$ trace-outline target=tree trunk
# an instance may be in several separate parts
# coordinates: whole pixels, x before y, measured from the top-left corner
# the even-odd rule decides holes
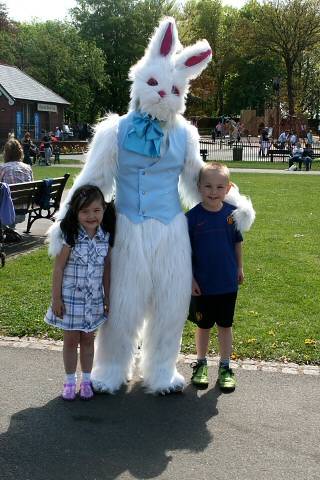
[[[224,76],[223,76],[219,78],[219,82],[217,92],[217,116],[220,116],[224,114]]]
[[[287,79],[287,89],[288,101],[289,115],[292,116],[295,114],[295,97],[294,93],[293,74],[293,63],[288,60],[286,61]]]

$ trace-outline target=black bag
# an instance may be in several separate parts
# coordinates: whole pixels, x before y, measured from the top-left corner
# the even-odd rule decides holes
[[[21,242],[23,238],[22,237],[20,234],[11,228],[9,227],[5,227],[4,230],[4,243],[16,243]]]

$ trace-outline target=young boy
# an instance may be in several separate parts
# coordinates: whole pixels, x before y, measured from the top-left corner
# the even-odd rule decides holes
[[[197,361],[193,365],[192,383],[199,388],[208,388],[208,371],[206,358],[211,328],[216,324],[218,331],[218,338],[220,354],[220,361],[218,377],[218,383],[221,389],[231,391],[235,389],[236,381],[232,370],[229,364],[232,351],[232,326],[238,287],[244,280],[242,257],[242,235],[236,227],[232,214],[235,207],[223,201],[230,187],[229,170],[225,165],[213,163],[207,163],[200,172],[198,186],[202,201],[187,213],[193,260],[193,279],[192,292],[197,321],[196,337]]]

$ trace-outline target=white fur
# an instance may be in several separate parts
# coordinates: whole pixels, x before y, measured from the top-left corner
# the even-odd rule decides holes
[[[199,134],[197,129],[189,123],[187,129],[187,137],[186,154],[185,165],[180,177],[179,186],[179,191],[183,204],[186,208],[190,208],[201,201],[201,198],[198,189],[198,183],[199,173],[204,164],[201,158],[200,153]]]
[[[123,214],[118,214],[115,241],[111,256],[111,281],[110,302],[111,308],[108,321],[99,329],[95,346],[95,356],[92,377],[94,388],[104,392],[114,393],[132,376],[134,356],[138,340],[142,338],[142,351],[140,368],[146,390],[153,393],[167,393],[184,388],[185,380],[176,370],[176,362],[180,346],[181,336],[189,305],[192,278],[190,244],[185,216],[181,212],[166,226],[153,218],[134,225]],[[130,109],[141,111],[159,119],[164,132],[161,156],[166,149],[169,129],[178,122],[184,124],[187,133],[184,168],[180,176],[179,189],[184,205],[191,206],[199,201],[197,181],[202,162],[200,152],[198,131],[179,115],[185,110],[185,99],[189,86],[189,80],[199,75],[211,59],[211,52],[205,40],[183,50],[179,42],[174,19],[170,18],[160,23],[143,58],[130,71],[129,77],[132,81]],[[92,183],[100,187],[108,198],[112,195],[117,172],[118,152],[117,137],[119,116],[112,115],[98,125],[90,149],[87,161],[59,212],[58,219],[63,218],[69,200],[75,188],[86,183]],[[50,231],[50,252],[55,255],[61,247],[61,235],[58,222]],[[168,32],[168,27],[172,32],[172,42],[164,55],[161,45]],[[157,85],[147,85],[151,77],[156,80]],[[176,87],[180,94],[174,93]]]
[[[255,219],[255,211],[253,208],[252,203],[250,198],[244,195],[241,195],[237,186],[233,184],[227,195],[225,199],[226,202],[238,208],[233,211],[232,217],[234,218],[237,229],[241,232],[249,231]]]
[[[117,221],[116,242],[112,252],[110,304],[111,308],[108,321],[100,328],[96,341],[96,351],[92,377],[94,388],[100,391],[114,393],[131,375],[137,342],[143,327],[143,320],[146,319],[143,331],[143,342],[140,366],[145,386],[149,392],[167,392],[171,389],[184,388],[184,378],[176,371],[175,364],[179,350],[182,331],[187,313],[191,291],[191,252],[185,216],[181,212],[169,225],[165,225],[156,220],[149,220],[135,225],[123,215],[118,214]]]

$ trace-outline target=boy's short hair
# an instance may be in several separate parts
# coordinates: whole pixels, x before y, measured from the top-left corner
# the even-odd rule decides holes
[[[230,181],[230,173],[229,168],[225,165],[221,163],[215,162],[207,162],[201,169],[199,173],[198,183],[200,183],[203,176],[207,171],[216,171],[222,175],[226,177],[228,184]]]

